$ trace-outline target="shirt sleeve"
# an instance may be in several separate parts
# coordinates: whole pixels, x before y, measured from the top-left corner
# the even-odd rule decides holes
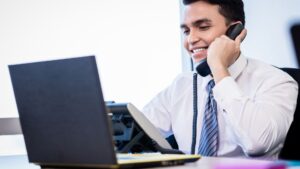
[[[262,82],[256,90],[255,96],[247,97],[232,77],[226,77],[216,84],[213,90],[215,99],[219,107],[227,125],[230,127],[234,135],[231,141],[239,145],[248,156],[259,156],[271,151],[280,146],[282,146],[291,123],[293,119],[293,115],[295,110],[298,93],[298,85],[292,78],[282,78],[280,77],[267,79]]]
[[[169,88],[166,88],[166,89],[162,91],[156,96],[144,107],[142,111],[145,116],[150,120],[155,127],[159,129],[162,134],[166,137],[167,137],[172,133],[171,128],[171,120],[168,108],[167,108],[169,104],[170,100],[169,93],[170,93]]]

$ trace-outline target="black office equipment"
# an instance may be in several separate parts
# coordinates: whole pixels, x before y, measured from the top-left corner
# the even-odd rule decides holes
[[[199,159],[199,156],[187,155],[169,155],[165,156],[156,154],[152,155],[143,155],[121,154],[116,155],[112,137],[112,132],[111,121],[108,116],[106,105],[104,101],[99,78],[95,57],[91,56],[88,57],[82,57],[22,64],[10,65],[9,69],[15,96],[29,161],[39,165],[43,168],[52,167],[85,167],[98,168],[141,167],[145,166],[182,164],[182,163]],[[128,107],[134,110],[134,106]],[[137,111],[132,113],[138,113]]]
[[[296,24],[291,27],[291,32],[293,43],[297,58],[298,64],[299,67],[300,63],[300,23]]]
[[[279,158],[283,159],[292,160],[300,160],[300,147],[299,142],[300,144],[300,138],[298,135],[300,131],[300,97],[298,93],[297,104],[293,121],[290,127],[283,147],[279,155]],[[300,23],[296,24],[291,27],[291,34],[295,51],[296,52],[296,56],[298,63],[299,66],[300,64]],[[282,70],[286,72],[296,80],[298,84],[298,87],[300,87],[300,69],[292,68],[281,68]]]
[[[106,104],[108,109],[109,116],[112,121],[113,133],[113,139],[115,143],[116,151],[120,153],[130,153],[153,152],[159,152],[163,154],[185,154],[177,149],[172,149],[171,145],[164,139],[148,119],[134,106],[130,103],[115,103],[111,102]]]

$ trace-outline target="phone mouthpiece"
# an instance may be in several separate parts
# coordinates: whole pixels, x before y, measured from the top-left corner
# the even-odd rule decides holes
[[[196,68],[197,73],[203,77],[207,76],[207,75],[211,74],[211,71],[207,63],[206,57],[205,59],[204,59],[201,61],[199,63]]]

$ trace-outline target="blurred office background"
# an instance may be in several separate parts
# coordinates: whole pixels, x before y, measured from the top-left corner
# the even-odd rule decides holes
[[[189,59],[182,47],[180,36],[180,12],[182,5],[180,0],[153,0],[149,1],[141,0],[118,0],[114,1],[92,0],[0,0],[0,100],[0,117],[17,117],[18,115],[7,66],[13,64],[92,55],[96,55],[104,96],[107,101],[113,100],[117,102],[131,102],[141,109],[145,104],[161,90],[171,83],[178,73],[189,70]],[[300,21],[300,0],[275,0],[271,1],[245,0],[246,24],[248,35],[241,47],[245,55],[252,58],[259,59],[279,67],[298,67],[293,48],[289,31],[291,25]],[[0,154],[21,154],[26,153],[22,136],[0,136]]]

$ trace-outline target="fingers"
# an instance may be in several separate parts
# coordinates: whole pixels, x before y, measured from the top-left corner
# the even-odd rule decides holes
[[[239,34],[235,40],[235,42],[237,42],[239,44],[244,40],[247,35],[247,30],[246,29],[242,29],[244,30]]]
[[[247,34],[247,29],[244,28],[240,34],[235,38],[234,42],[239,46],[240,46],[241,42],[246,38]],[[226,39],[226,40],[230,39],[231,40],[228,36],[224,35],[220,35],[222,36],[216,38],[214,41],[218,40],[219,39]]]

